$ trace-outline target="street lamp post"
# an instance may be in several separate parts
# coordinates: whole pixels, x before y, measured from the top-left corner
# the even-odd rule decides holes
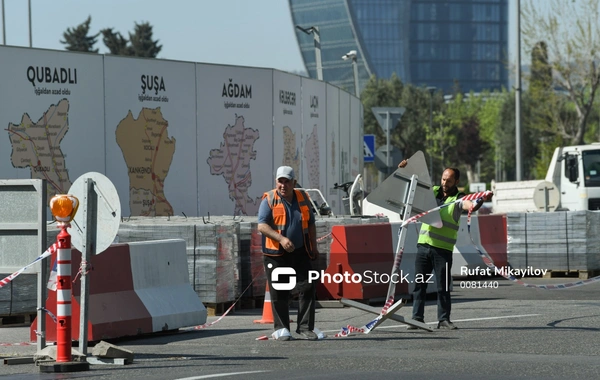
[[[433,129],[432,122],[433,100],[433,95],[437,88],[432,86],[426,88],[429,91],[430,95],[430,133],[432,133]],[[433,145],[433,141],[431,141],[430,146],[430,150],[429,154],[430,160],[430,168],[429,166],[430,174],[430,179],[433,185],[433,160],[432,155]]]
[[[28,3],[28,7],[29,25],[29,46],[31,49],[32,45],[32,19],[31,4],[31,0],[29,0]]]
[[[359,83],[358,73],[357,56],[357,51],[355,50],[351,50],[341,58],[344,60],[348,60],[351,59],[352,61],[353,71],[355,90],[355,96],[358,97],[360,96]]]
[[[1,3],[2,11],[2,19],[3,41],[3,45],[6,45],[6,39],[5,14],[5,7],[4,0],[2,0],[2,5]]]
[[[522,163],[521,140],[521,65],[521,40],[520,35],[521,31],[520,24],[520,0],[516,0],[516,10],[517,14],[516,16],[517,36],[516,57],[515,100],[515,137],[516,143],[515,147],[516,153],[516,181],[522,181]]]
[[[359,80],[358,75],[357,54],[356,50],[351,50],[341,58],[346,61],[346,60],[350,59],[352,60],[353,72],[355,92],[355,97],[360,98]],[[367,177],[368,171],[366,165],[363,168],[363,182],[366,186],[367,182]]]
[[[315,59],[316,63],[317,79],[321,81],[323,80],[323,75],[321,55],[320,32],[318,26],[312,26],[308,28],[304,28],[296,24],[296,28],[307,34],[312,34],[313,36],[315,51]]]

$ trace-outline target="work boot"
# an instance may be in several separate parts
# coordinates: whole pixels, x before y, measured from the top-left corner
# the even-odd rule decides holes
[[[409,325],[408,324],[407,330],[416,330],[420,328],[415,326]],[[424,319],[416,318],[412,320],[419,322],[424,323]]]
[[[300,331],[302,330],[297,330],[295,331],[305,339],[310,340],[318,340],[318,336],[312,331],[308,330]]]
[[[443,321],[439,321],[437,329],[441,329],[454,330],[458,329],[453,323],[447,320],[441,320]]]

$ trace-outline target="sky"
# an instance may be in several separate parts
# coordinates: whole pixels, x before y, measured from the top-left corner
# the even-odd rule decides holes
[[[149,22],[153,27],[154,39],[158,39],[163,46],[158,58],[184,61],[272,68],[290,72],[306,72],[296,40],[287,0],[69,0],[30,0],[32,12],[32,47],[63,50],[65,46],[59,42],[68,27],[75,27],[85,21],[88,16],[92,15],[91,34],[105,28],[112,28],[126,37],[134,27],[134,23]],[[28,9],[28,0],[3,0],[5,5],[6,35],[6,45],[29,46]],[[516,0],[509,0],[509,49],[512,63],[516,44],[515,9]],[[108,52],[100,38],[96,46],[102,54]],[[522,5],[526,1],[541,4],[547,0],[521,0]]]
[[[67,28],[76,26],[84,22],[88,16],[92,17],[90,32],[94,34],[105,28],[112,28],[128,38],[128,33],[133,31],[135,23],[149,22],[153,27],[153,35],[163,47],[158,57],[171,60],[272,68],[288,72],[306,72],[295,36],[287,0],[70,0],[31,0],[32,18],[32,44],[34,48],[64,50],[65,45],[60,43]],[[5,0],[6,44],[16,46],[29,46],[28,0]],[[100,53],[108,53],[100,36],[96,46]]]

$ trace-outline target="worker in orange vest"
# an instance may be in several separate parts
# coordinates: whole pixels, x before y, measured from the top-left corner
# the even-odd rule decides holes
[[[319,256],[316,238],[315,218],[308,195],[303,190],[295,189],[296,179],[293,168],[281,165],[276,172],[276,185],[274,189],[264,193],[258,214],[258,231],[263,234],[262,244],[265,269],[272,302],[274,329],[273,337],[278,340],[286,341],[291,340],[288,300],[292,289],[296,288],[299,292],[298,324],[296,332],[305,339],[317,340],[318,336],[314,331],[315,320],[316,284],[308,281],[308,274],[312,267],[311,261],[317,260]],[[287,283],[281,280],[288,279]]]

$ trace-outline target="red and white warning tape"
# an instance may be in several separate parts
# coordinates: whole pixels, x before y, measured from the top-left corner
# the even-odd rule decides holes
[[[485,191],[466,195],[459,199],[454,202],[446,203],[429,210],[416,215],[408,219],[402,223],[401,228],[411,223],[416,223],[419,219],[428,214],[439,210],[443,208],[448,207],[454,204],[462,201],[467,200],[471,201],[481,199],[490,195],[493,194],[491,191]]]
[[[600,275],[589,279],[573,282],[561,284],[555,284],[541,285],[529,284],[521,280],[517,279],[514,275],[506,273],[505,268],[497,268],[492,259],[482,252],[472,238],[471,229],[471,216],[473,209],[477,205],[474,205],[469,211],[467,217],[467,228],[470,240],[485,264],[496,273],[498,273],[508,280],[529,288],[548,290],[561,290],[586,285],[600,281]],[[476,200],[476,204],[483,202],[482,198]]]
[[[1,348],[2,347],[11,346],[29,346],[36,345],[36,343],[34,342],[19,342],[17,343],[0,343]]]
[[[200,325],[195,326],[190,328],[182,329],[180,330],[199,330],[207,328],[214,325],[219,322],[234,308],[237,303],[257,278],[254,278],[246,288],[235,301],[219,318],[214,321]]]
[[[317,243],[318,242],[325,240],[328,237],[332,235],[331,231],[330,233],[327,234],[321,237],[316,239]]]
[[[44,253],[39,256],[33,261],[17,271],[1,280],[0,281],[0,288],[4,287],[12,281],[22,273],[28,268],[33,265],[40,261],[56,252],[58,246],[54,242]]]

